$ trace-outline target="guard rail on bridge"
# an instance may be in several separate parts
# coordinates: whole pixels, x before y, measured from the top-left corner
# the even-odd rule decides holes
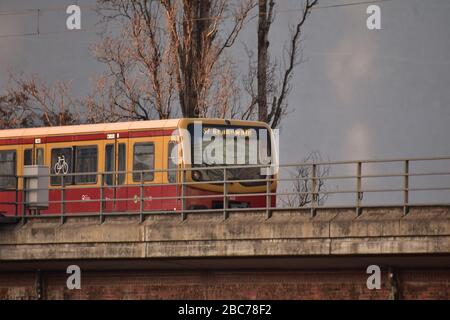
[[[373,207],[402,207],[405,215],[411,206],[450,206],[450,157],[434,157],[430,158],[421,158],[320,162],[297,163],[277,165],[277,174],[264,176],[254,179],[240,179],[231,175],[232,170],[254,168],[266,169],[268,165],[196,167],[165,170],[97,172],[69,173],[65,175],[47,175],[51,177],[59,177],[62,185],[57,187],[61,192],[61,198],[50,200],[49,204],[60,204],[61,210],[60,214],[40,215],[27,209],[28,203],[25,196],[19,196],[23,192],[30,192],[42,189],[26,189],[25,176],[0,175],[0,178],[11,177],[15,179],[15,189],[0,189],[0,191],[15,192],[15,201],[0,201],[1,205],[13,206],[16,218],[24,220],[31,218],[60,218],[63,224],[66,217],[98,216],[101,222],[106,216],[129,215],[139,216],[141,222],[146,215],[161,214],[179,214],[184,220],[187,214],[207,212],[217,212],[223,214],[225,219],[232,211],[265,211],[269,218],[273,210],[289,210],[301,208],[310,208],[312,217],[320,208],[354,208],[359,215],[362,209]],[[124,187],[121,185],[105,185],[106,176],[139,174],[141,183],[132,185],[140,188],[139,209],[133,212],[103,212],[104,203],[111,201],[136,201],[136,198],[124,198],[108,199],[104,197],[104,189]],[[77,175],[89,176],[96,175],[101,182],[99,199],[66,200],[65,195],[68,189],[64,177]],[[186,207],[186,199],[199,198],[221,198],[224,207],[219,209],[195,210]],[[231,198],[235,199],[244,196],[257,196],[266,197],[265,205],[257,208],[229,208],[228,203]],[[144,198],[144,187],[166,186],[170,185],[178,186],[181,191],[179,195]],[[144,210],[146,201],[155,200],[181,200],[181,208],[173,211]],[[85,203],[92,202],[101,203],[99,212],[68,214],[65,209],[66,204],[75,202]],[[145,173],[170,172],[177,172],[179,182],[161,183],[143,182]],[[265,192],[251,193],[230,193],[228,186],[232,183],[260,183],[265,186]],[[221,185],[223,190],[220,194],[186,195],[186,188],[206,184]],[[206,181],[188,181],[187,175],[193,171],[204,171],[213,170],[220,173],[220,179]],[[270,197],[276,197],[278,205],[272,206]],[[76,185],[76,189],[93,188],[92,186]],[[270,187],[273,181],[278,184],[277,190]],[[17,186],[23,186],[21,191]]]

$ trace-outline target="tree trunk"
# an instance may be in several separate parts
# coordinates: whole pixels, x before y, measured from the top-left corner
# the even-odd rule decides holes
[[[200,116],[199,107],[199,94],[203,89],[204,76],[202,63],[205,63],[206,54],[211,44],[211,39],[206,37],[210,23],[209,15],[211,11],[211,0],[193,0],[185,3],[185,10],[189,12],[184,16],[188,19],[184,23],[184,38],[189,39],[189,43],[186,49],[185,55],[186,57],[184,69],[184,80],[185,86],[183,94],[184,100],[183,117],[196,118]]]
[[[258,113],[258,121],[268,122],[267,90],[267,76],[268,54],[268,48],[269,44],[267,39],[268,37],[269,24],[267,10],[268,10],[267,5],[268,0],[259,0],[259,4],[258,33],[258,52],[257,75],[257,91]]]

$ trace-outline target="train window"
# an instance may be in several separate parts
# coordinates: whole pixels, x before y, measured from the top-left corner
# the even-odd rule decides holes
[[[108,144],[105,148],[105,172],[111,172],[115,171],[115,159],[114,144]],[[118,145],[118,154],[117,158],[118,164],[118,171],[126,171],[126,144],[122,143]],[[114,185],[114,174],[107,174],[105,177],[105,183],[108,185]],[[117,185],[122,185],[125,180],[125,173],[121,173],[117,175]]]
[[[44,165],[44,150],[43,148],[39,148],[37,149],[36,150],[37,154],[36,155],[36,163],[39,165]]]
[[[136,143],[134,146],[133,169],[133,171],[141,171],[154,170],[154,143]],[[144,181],[153,181],[154,177],[154,172],[144,172],[142,175]],[[141,181],[141,174],[141,172],[133,173],[133,181],[137,182]]]
[[[36,164],[39,165],[43,165],[44,163],[44,152],[43,148],[40,148],[36,149]],[[24,152],[24,165],[32,165],[32,149],[25,149]]]
[[[12,150],[6,151],[0,151],[0,188],[5,189],[12,189],[16,188],[16,176],[15,178],[16,170],[16,151]]]
[[[78,175],[80,173],[93,173],[97,172],[97,165],[98,151],[97,146],[79,146],[75,148],[75,172],[77,175],[75,175],[75,184],[85,184],[96,183],[97,179],[97,174],[82,175]]]
[[[24,154],[24,165],[32,165],[32,149],[25,149]]]
[[[105,172],[111,172],[115,171],[114,150],[114,145],[112,144],[107,144],[105,148]],[[105,177],[105,184],[108,185],[113,185],[113,179],[114,175],[112,174],[106,174]]]
[[[122,143],[118,145],[118,171],[126,171],[126,145],[123,143]],[[118,180],[117,184],[120,185],[124,184],[125,182],[125,173],[122,173],[118,174]]]
[[[168,165],[167,167],[169,171],[167,173],[167,178],[169,183],[173,183],[176,182],[177,172],[177,171],[173,169],[177,169],[178,159],[178,145],[175,141],[170,141],[168,145]]]
[[[60,186],[62,182],[61,176],[65,176],[64,179],[64,184],[68,185],[72,184],[72,176],[67,174],[72,174],[72,148],[56,148],[51,150],[51,174],[56,176],[51,176],[51,185],[56,186]]]

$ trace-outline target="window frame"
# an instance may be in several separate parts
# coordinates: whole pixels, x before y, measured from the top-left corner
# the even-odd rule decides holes
[[[109,152],[106,150],[110,147],[112,149],[112,153],[114,157],[115,151],[115,144],[113,143],[107,143],[109,144],[105,144],[104,157],[104,174],[105,172],[104,180],[103,182],[105,186],[114,186],[114,175],[112,174],[107,174],[106,172],[114,171],[115,169],[115,160],[114,158],[112,162],[109,162],[114,166],[113,170],[108,170],[108,166],[107,164],[109,159],[108,154],[109,156]],[[108,183],[108,179],[111,179],[111,183]]]
[[[125,142],[121,142],[117,143],[109,143],[105,144],[104,153],[104,172],[111,172],[106,170],[107,168],[108,155],[107,148],[112,146],[112,151],[114,158],[112,163],[115,169],[111,171],[113,172],[122,171],[125,173],[116,173],[116,179],[112,179],[111,184],[108,183],[108,177],[114,178],[114,174],[105,174],[104,185],[109,186],[115,186],[122,185],[126,184],[126,170],[127,155],[126,157],[127,150],[127,146]],[[120,151],[123,150],[123,158],[121,163]],[[117,166],[119,167],[116,171],[116,161],[115,156],[117,156]],[[117,144],[117,155],[115,150]],[[122,164],[123,170],[121,170],[121,164]]]
[[[117,152],[118,168],[118,172],[123,171],[123,173],[121,173],[117,174],[117,181],[116,185],[125,185],[127,181],[126,180],[127,160],[127,144],[124,142],[120,142],[117,144],[118,148]],[[123,158],[123,169],[122,171],[120,167],[121,161],[120,155],[121,147],[123,147],[123,153],[124,151]]]
[[[33,165],[33,148],[25,148],[23,151],[23,164],[24,166],[29,165]],[[35,165],[45,165],[45,153],[44,148],[40,147],[35,149],[35,158],[36,162]],[[26,153],[29,151],[31,151],[31,164],[26,164]],[[39,163],[39,156],[38,154],[40,150],[42,153],[42,163]]]
[[[155,181],[155,171],[154,173],[156,163],[155,154],[155,142],[153,141],[144,141],[140,142],[136,142],[133,144],[132,167],[132,178],[133,182],[135,182],[140,183],[141,181],[140,177],[140,173],[136,173],[133,171],[150,171],[146,174],[151,174],[151,179],[146,179],[145,176],[146,172],[145,174],[144,172],[142,181],[143,183],[147,182],[151,182]],[[152,157],[153,155],[153,161],[152,161],[150,169],[146,170],[136,170],[135,168],[136,148],[137,146],[141,146],[143,145],[147,145],[152,146],[153,150]],[[137,176],[138,174],[138,178],[136,178]]]
[[[11,162],[13,163],[14,169],[14,175],[13,173],[12,177],[3,177],[6,179],[10,179],[14,178],[14,182],[12,186],[0,184],[0,190],[3,191],[10,190],[14,190],[18,188],[17,179],[17,171],[18,167],[17,162],[17,155],[18,153],[16,149],[9,149],[5,150],[0,150],[0,154],[2,152],[12,152],[13,154],[13,161],[0,161],[0,163]]]
[[[62,181],[60,177],[54,173],[53,174],[53,169],[55,164],[53,162],[53,154],[54,150],[63,149],[70,149],[71,161],[68,174],[72,174],[69,176],[65,176],[63,180],[64,180],[64,186],[66,187],[74,184],[74,174],[73,176],[74,170],[74,147],[72,146],[62,146],[60,147],[54,147],[50,149],[50,185],[53,186],[58,187],[62,187]],[[54,183],[51,178],[58,178],[58,182]],[[71,179],[66,179],[66,178],[70,178]],[[70,180],[71,181],[66,181],[66,180]]]
[[[178,163],[179,155],[179,145],[178,141],[170,140],[167,145],[167,174],[166,176],[168,183],[177,183],[178,177],[178,170],[172,171],[168,171],[170,170],[179,168],[179,164],[173,164],[171,154],[173,150],[173,149],[171,151],[171,145],[175,146],[173,148],[176,148],[177,152],[177,156],[176,157]],[[174,178],[172,182],[171,178]]]
[[[98,172],[99,166],[99,147],[96,143],[91,145],[78,145],[55,147],[51,148],[50,153],[50,171],[52,175],[50,180],[50,185],[56,187],[62,187],[61,179],[57,176],[53,172],[53,168],[55,164],[53,161],[53,154],[54,150],[63,149],[70,149],[71,161],[69,168],[69,172],[70,176],[66,176],[64,184],[65,187],[69,186],[86,185],[98,185],[98,173],[90,174],[88,172]],[[96,150],[96,161],[95,163],[96,167],[95,171],[84,172],[77,172],[77,149],[82,149],[85,148],[91,148]],[[95,181],[81,182],[77,181],[77,177],[81,177],[79,176],[95,176]],[[60,179],[56,183],[51,179],[56,177]],[[81,173],[81,175],[77,174]]]
[[[73,160],[73,171],[72,173],[74,174],[73,178],[72,185],[95,185],[98,183],[98,179],[99,159],[99,150],[98,145],[81,145],[77,146],[72,146]],[[89,149],[87,148],[95,149],[96,152],[95,171],[79,172],[75,169],[77,169],[77,153],[78,149]],[[82,182],[77,182],[77,178],[81,177],[83,176],[89,177],[91,176],[95,176],[95,180],[94,181]],[[96,172],[93,174],[88,174],[91,172]],[[79,175],[79,173],[87,173],[83,175],[83,174]]]

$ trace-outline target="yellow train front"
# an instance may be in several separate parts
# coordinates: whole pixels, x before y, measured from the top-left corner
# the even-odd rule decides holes
[[[266,172],[268,166],[276,166],[276,147],[271,129],[265,124],[258,122],[216,119],[173,119],[161,120],[42,128],[0,130],[0,214],[11,216],[34,214],[74,214],[123,213],[213,209],[230,208],[262,208],[275,206],[275,197],[269,194],[276,190],[276,171]],[[25,166],[43,166],[49,169],[48,203],[35,210],[26,195],[24,172]]]

